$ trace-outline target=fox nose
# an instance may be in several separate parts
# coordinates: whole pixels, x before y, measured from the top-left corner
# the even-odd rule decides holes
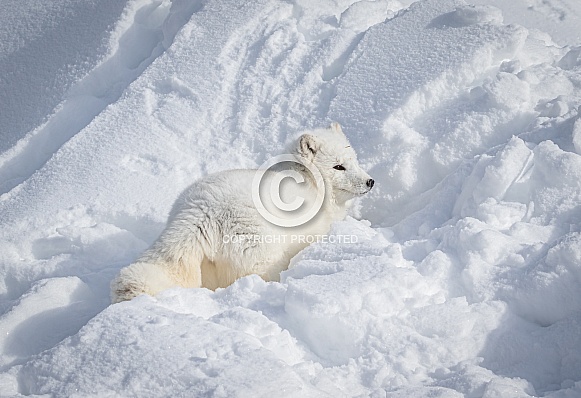
[[[366,185],[371,189],[374,185],[374,181],[373,179],[369,179],[366,181]]]

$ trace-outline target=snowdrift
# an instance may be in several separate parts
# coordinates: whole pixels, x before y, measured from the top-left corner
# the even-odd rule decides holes
[[[225,396],[522,397],[531,396],[576,397],[581,392],[581,47],[556,45],[547,33],[504,22],[500,9],[453,0],[416,2],[407,7],[393,0],[322,2],[262,0],[242,4],[236,1],[130,0],[121,8],[89,1],[69,15],[84,15],[100,8],[90,28],[102,35],[97,46],[94,35],[67,33],[60,24],[75,19],[66,14],[42,37],[34,30],[3,47],[0,62],[26,74],[11,83],[13,99],[36,98],[34,110],[12,106],[0,129],[11,140],[0,153],[0,391],[3,396],[51,394],[58,396]],[[218,170],[257,166],[283,150],[287,137],[300,130],[324,125],[338,120],[376,183],[373,192],[356,203],[350,218],[334,225],[330,236],[353,235],[349,244],[338,239],[312,245],[296,256],[279,283],[267,283],[255,276],[244,277],[226,289],[172,289],[155,296],[109,306],[109,283],[117,271],[137,257],[160,234],[174,199],[195,179]],[[63,68],[72,58],[59,59],[34,49],[70,43],[88,54],[72,73]],[[27,81],[30,59],[41,59],[64,76],[62,83],[47,87],[48,74]]]

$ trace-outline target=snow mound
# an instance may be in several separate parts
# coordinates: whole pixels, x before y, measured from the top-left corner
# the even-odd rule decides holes
[[[38,116],[22,108],[23,125],[17,127],[14,119],[0,119],[0,132],[8,131],[12,142],[0,154],[0,391],[7,396],[51,394],[55,396],[225,396],[519,397],[534,396],[569,397],[581,395],[581,180],[581,60],[576,42],[561,48],[546,33],[503,22],[510,16],[487,4],[472,6],[456,0],[416,2],[407,7],[396,1],[298,1],[260,0],[242,5],[235,1],[129,0],[120,8],[103,9],[90,29],[99,32],[101,45],[61,29],[70,18],[55,19],[56,39],[23,29],[22,42],[4,41],[0,61],[33,74],[29,60],[46,60],[53,69],[74,61],[50,59],[37,46],[90,47],[87,63],[37,99]],[[298,130],[321,126],[337,119],[376,183],[373,192],[355,202],[351,217],[333,225],[328,241],[311,245],[296,256],[279,283],[267,283],[256,276],[242,278],[226,289],[171,289],[154,298],[142,296],[131,301],[109,306],[109,282],[118,270],[135,259],[158,235],[177,194],[195,179],[218,170],[256,166],[284,149],[286,141]],[[25,101],[36,82],[20,78],[10,83],[15,101]],[[67,8],[75,15],[89,15],[95,4],[68,6],[48,6],[47,17]]]
[[[465,6],[457,7],[455,11],[447,15],[449,17],[443,19],[448,19],[447,24],[450,26],[455,26],[457,27],[485,23],[494,23],[499,24],[503,22],[503,18],[501,10],[493,6],[471,5]]]

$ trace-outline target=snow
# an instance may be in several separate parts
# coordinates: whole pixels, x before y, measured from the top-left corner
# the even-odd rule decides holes
[[[379,1],[255,1],[131,0],[120,2],[76,1],[10,1],[0,11],[0,293],[0,396],[265,396],[478,397],[581,397],[581,55],[581,7],[576,0],[513,1],[477,0],[473,6],[457,0]],[[158,295],[110,305],[108,284],[120,268],[132,262],[160,234],[176,196],[195,179],[219,170],[257,166],[285,149],[286,141],[300,130],[323,126],[339,120],[365,168],[376,181],[373,191],[355,203],[349,218],[333,225],[328,240],[313,244],[298,254],[276,284],[249,275],[225,289],[171,289]]]

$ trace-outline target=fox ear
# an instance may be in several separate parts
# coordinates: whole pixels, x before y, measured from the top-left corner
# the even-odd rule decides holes
[[[329,127],[329,129],[330,129],[334,132],[343,134],[342,128],[338,122],[332,122]]]
[[[299,139],[298,150],[301,155],[307,159],[312,160],[318,151],[320,147],[320,143],[313,135],[309,134],[303,134]]]

